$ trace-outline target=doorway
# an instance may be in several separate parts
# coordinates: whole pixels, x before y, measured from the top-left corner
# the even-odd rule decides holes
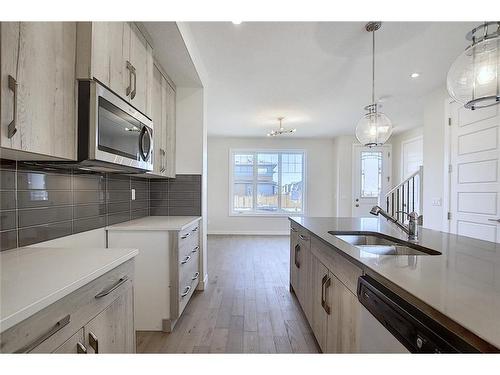
[[[367,217],[372,207],[378,204],[390,185],[392,165],[391,160],[392,145],[386,145],[375,147],[368,147],[360,145],[353,145],[353,177],[352,181],[353,185],[352,192],[353,201],[352,204],[352,217]]]
[[[450,142],[449,211],[448,218],[449,232],[499,243],[500,239],[500,115],[500,106],[494,106],[471,111],[454,102],[449,105]]]

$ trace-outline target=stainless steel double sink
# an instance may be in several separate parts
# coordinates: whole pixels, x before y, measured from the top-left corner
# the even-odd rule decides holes
[[[338,231],[329,231],[329,233],[341,240],[358,248],[362,251],[380,255],[439,255],[443,254],[438,251],[424,247],[416,243],[406,241],[379,233],[375,232],[360,232]]]

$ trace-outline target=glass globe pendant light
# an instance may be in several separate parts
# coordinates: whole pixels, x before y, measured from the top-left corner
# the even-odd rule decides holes
[[[370,22],[365,25],[365,30],[372,33],[372,103],[364,107],[367,112],[358,122],[356,129],[356,137],[361,144],[370,147],[382,145],[390,138],[393,128],[391,121],[385,114],[379,111],[378,105],[375,100],[375,31],[381,27],[381,22]]]
[[[467,108],[472,110],[492,106],[500,103],[499,84],[500,62],[500,21],[487,22],[473,29],[466,35],[466,39],[471,41],[471,45],[467,47],[463,53],[457,58],[450,68],[447,77],[447,88],[450,95],[453,99]]]

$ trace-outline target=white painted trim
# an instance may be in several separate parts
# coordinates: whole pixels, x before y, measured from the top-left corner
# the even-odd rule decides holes
[[[290,234],[289,231],[260,231],[262,230],[256,231],[241,231],[215,230],[209,230],[207,235],[249,235],[253,236],[257,235],[270,236],[287,236]]]
[[[448,218],[448,213],[451,208],[451,175],[449,172],[449,165],[451,162],[451,138],[452,134],[451,130],[451,126],[448,126],[448,118],[452,118],[451,106],[454,101],[450,98],[446,98],[444,101],[445,112],[444,110],[444,119],[443,119],[445,128],[444,133],[444,144],[443,148],[444,152],[444,159],[443,172],[445,177],[443,185],[442,200],[443,217],[442,224],[442,230],[446,232],[451,232],[451,222]],[[425,215],[424,220],[425,222]]]
[[[207,284],[208,286],[208,273],[204,276],[203,280],[200,280],[196,289],[201,291],[205,290],[206,286]]]

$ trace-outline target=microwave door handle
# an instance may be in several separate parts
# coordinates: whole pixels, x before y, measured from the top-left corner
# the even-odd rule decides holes
[[[133,67],[131,63],[128,61],[126,61],[126,68],[128,69],[129,73],[129,84],[127,88],[126,89],[126,96],[128,96],[131,94],[132,90],[132,71]]]
[[[135,67],[132,66],[132,73],[134,78],[133,79],[134,87],[130,95],[131,99],[134,99],[136,95],[136,80],[137,82],[136,75],[136,71]]]

